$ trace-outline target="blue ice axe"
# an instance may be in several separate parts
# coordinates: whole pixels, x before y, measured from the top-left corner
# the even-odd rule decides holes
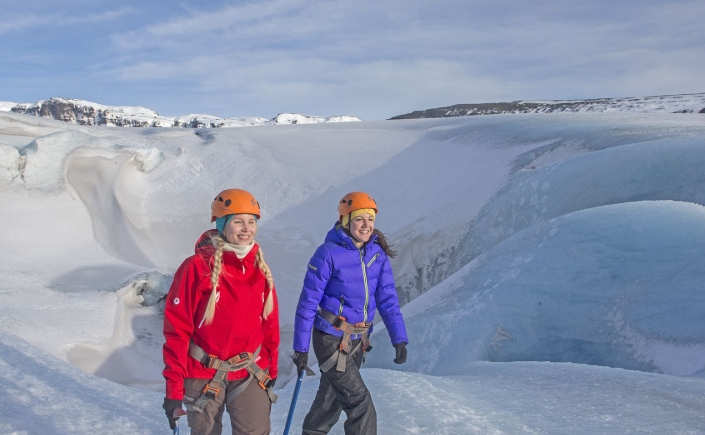
[[[301,385],[303,380],[304,374],[306,374],[309,376],[315,376],[315,373],[309,368],[305,366],[305,370],[301,370],[298,377],[295,388],[290,407],[284,432],[284,435],[288,435],[291,425],[293,418],[296,402],[297,401]]]
[[[188,414],[181,408],[174,409],[173,416],[175,420],[175,426],[173,430],[173,435],[179,435],[179,418]]]
[[[296,402],[297,401],[300,389],[305,372],[304,370],[301,370],[298,377],[290,406],[285,428],[284,431],[284,435],[288,435],[291,425],[293,418]]]

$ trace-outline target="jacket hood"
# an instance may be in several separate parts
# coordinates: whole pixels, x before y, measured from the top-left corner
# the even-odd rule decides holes
[[[325,242],[331,242],[345,247],[349,249],[357,250],[352,238],[347,233],[342,225],[338,222],[336,222],[331,230],[326,234]],[[373,233],[368,241],[365,245],[366,246],[373,244],[377,239],[377,234]]]
[[[208,261],[215,255],[215,247],[211,241],[212,238],[219,235],[218,231],[216,229],[212,229],[205,232],[201,235],[196,243],[194,250],[196,254],[201,256]],[[242,260],[238,259],[234,252],[225,251],[223,254],[223,259],[228,262],[232,259],[243,262],[248,261],[254,261],[256,253],[259,249],[258,243],[254,243],[252,250]]]

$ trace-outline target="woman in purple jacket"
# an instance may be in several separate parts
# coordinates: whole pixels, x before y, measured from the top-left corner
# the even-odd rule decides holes
[[[303,434],[312,435],[327,434],[339,418],[342,410],[348,415],[344,427],[346,435],[376,435],[376,413],[370,394],[359,372],[366,351],[370,351],[369,336],[376,309],[378,309],[396,351],[395,363],[401,364],[406,361],[408,340],[396,292],[392,270],[388,259],[396,254],[389,247],[382,233],[374,228],[377,206],[373,198],[365,192],[353,192],[344,196],[338,206],[339,220],[328,233],[324,243],[318,248],[309,262],[296,313],[294,341],[294,361],[299,373],[307,367],[309,343],[313,334],[313,349],[318,360],[321,373],[319,389],[310,410],[303,423]]]

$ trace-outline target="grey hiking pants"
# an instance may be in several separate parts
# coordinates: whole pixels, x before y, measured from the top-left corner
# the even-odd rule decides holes
[[[327,372],[321,373],[320,384],[315,398],[310,410],[304,419],[303,428],[303,435],[324,435],[328,433],[338,420],[342,411],[346,412],[347,418],[344,424],[345,435],[377,435],[377,420],[376,411],[369,392],[361,376],[359,371],[363,358],[363,352],[361,348],[354,356],[347,355],[345,372],[337,372],[335,366]],[[320,365],[326,361],[338,348],[341,338],[324,333],[314,328],[313,333],[313,348]],[[352,341],[354,347],[360,340]]]
[[[220,435],[223,429],[222,418],[226,408],[230,417],[233,435],[270,435],[271,424],[270,419],[271,403],[267,394],[258,384],[255,380],[251,381],[247,388],[243,391],[230,402],[226,404],[226,394],[238,387],[244,380],[228,381],[226,388],[221,389],[215,399],[210,401],[202,412],[188,411],[187,419],[192,435]],[[184,403],[189,406],[198,398],[209,380],[187,378],[184,382],[185,392]]]

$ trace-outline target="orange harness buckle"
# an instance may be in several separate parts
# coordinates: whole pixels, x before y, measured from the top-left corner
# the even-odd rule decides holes
[[[207,356],[208,360],[206,366],[209,368],[215,369],[217,370],[220,366],[222,362],[216,355],[212,355],[210,354]]]
[[[211,386],[209,382],[204,388],[203,393],[204,394],[211,399],[214,399],[218,394],[220,390],[220,388],[216,388],[212,386]]]
[[[271,377],[267,375],[264,381],[258,381],[259,386],[263,389],[266,390],[270,387],[272,383],[272,379]]]
[[[345,318],[341,316],[338,316],[336,319],[335,324],[334,322],[333,327],[339,330],[343,330],[343,329],[347,323]]]

